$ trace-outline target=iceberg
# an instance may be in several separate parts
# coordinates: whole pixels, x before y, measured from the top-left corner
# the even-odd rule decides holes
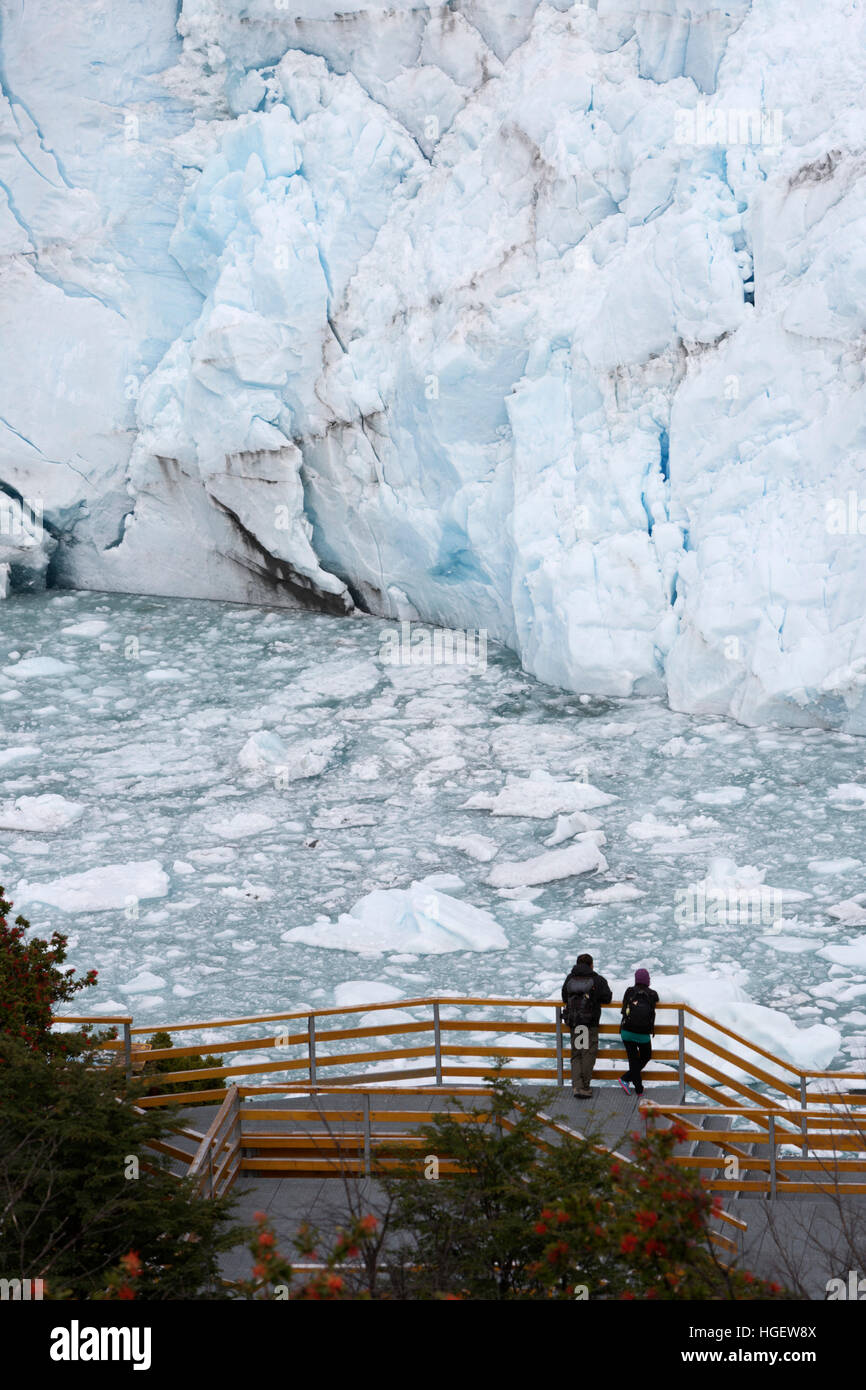
[[[491,913],[463,902],[442,891],[433,878],[413,882],[408,889],[376,889],[358,901],[350,913],[341,914],[335,924],[324,918],[312,924],[291,929],[282,934],[282,941],[366,954],[379,954],[387,951],[420,955],[437,955],[458,951],[505,950],[509,941]],[[345,992],[337,1002],[344,1002],[349,996]]]

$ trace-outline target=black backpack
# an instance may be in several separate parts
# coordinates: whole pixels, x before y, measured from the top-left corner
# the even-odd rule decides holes
[[[595,980],[593,975],[577,976],[571,975],[566,984],[567,1001],[565,1009],[565,1022],[571,1030],[582,1024],[592,1026],[596,1021],[597,1007],[594,990]]]
[[[655,1023],[655,1009],[650,990],[644,986],[634,986],[630,989],[628,999],[623,1008],[622,1025],[628,1031],[647,1034],[651,1032]]]

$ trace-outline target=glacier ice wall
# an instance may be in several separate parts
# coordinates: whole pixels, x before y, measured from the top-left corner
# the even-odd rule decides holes
[[[850,0],[793,11],[779,0],[602,0],[463,0],[424,5],[412,0],[188,0],[86,0],[67,15],[47,0],[4,6],[0,74],[0,262],[4,360],[0,389],[0,486],[11,507],[36,499],[44,515],[46,539],[0,534],[0,560],[12,585],[39,582],[279,603],[488,628],[542,680],[596,694],[667,693],[673,707],[756,722],[823,723],[866,734],[864,429],[866,297],[866,119],[860,106],[866,17]]]

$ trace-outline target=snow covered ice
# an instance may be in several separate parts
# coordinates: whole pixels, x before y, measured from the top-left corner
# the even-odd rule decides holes
[[[0,299],[7,340],[0,398],[0,593],[46,583],[305,606],[488,631],[542,681],[602,697],[665,693],[680,711],[866,733],[864,361],[866,180],[863,173],[862,57],[866,10],[843,0],[792,8],[785,0],[739,0],[723,8],[677,0],[448,0],[303,0],[281,9],[270,0],[84,0],[72,7],[32,0],[3,14]],[[75,642],[101,640],[87,619]],[[169,666],[153,682],[178,680]]]
[[[379,661],[382,621],[143,597],[70,593],[13,596],[4,609],[0,696],[16,686],[19,661],[50,658],[69,668],[62,681],[47,667],[27,680],[28,698],[0,705],[0,880],[41,936],[56,928],[70,934],[72,964],[101,972],[87,1009],[131,1012],[142,1024],[333,1006],[349,982],[359,1004],[435,993],[553,998],[576,952],[589,949],[617,992],[646,964],[662,997],[681,997],[790,1060],[814,1067],[862,1064],[866,1047],[866,972],[862,813],[849,788],[866,786],[862,741],[834,731],[753,731],[670,711],[659,697],[582,700],[534,681],[507,649],[491,644],[486,668],[401,667]],[[761,885],[781,898],[779,922],[700,910],[715,892],[747,895]],[[283,748],[321,747],[326,740],[334,751],[314,774],[286,779],[280,772]],[[575,789],[595,788],[593,811],[558,809]],[[743,793],[700,811],[699,795],[732,786]],[[68,629],[100,621],[99,645]],[[149,671],[179,669],[183,681],[153,683]],[[676,742],[700,752],[692,758],[669,751]],[[692,915],[677,914],[684,894]]]

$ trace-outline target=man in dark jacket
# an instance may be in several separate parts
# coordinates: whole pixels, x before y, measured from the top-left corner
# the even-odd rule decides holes
[[[612,992],[605,978],[593,970],[593,960],[590,954],[582,953],[562,985],[563,1018],[571,1032],[571,1071],[573,1096],[588,1099],[591,1095],[591,1080],[599,1048],[599,1025],[602,1006],[611,1003]]]

